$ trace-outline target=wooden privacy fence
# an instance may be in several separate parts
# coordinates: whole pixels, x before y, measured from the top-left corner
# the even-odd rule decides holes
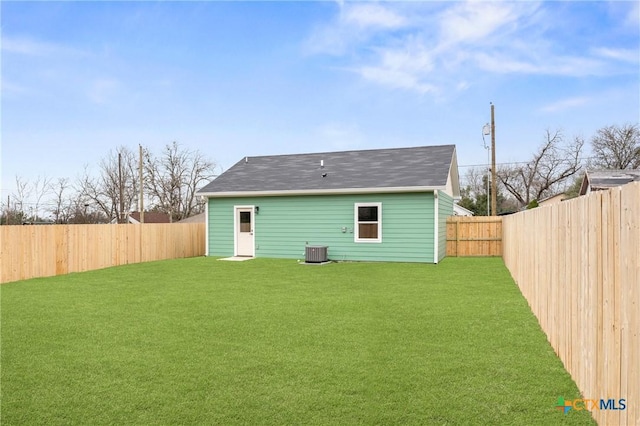
[[[478,216],[479,217],[459,216],[452,216],[447,219],[447,245],[446,256],[502,256],[502,217]]]
[[[538,208],[504,218],[504,261],[518,285],[554,349],[575,381],[585,399],[615,399],[617,408],[619,399],[626,399],[626,410],[591,410],[593,417],[602,425],[640,425],[640,182],[597,192],[552,206]],[[550,395],[555,398],[563,395]]]
[[[126,264],[158,260],[199,256],[205,253],[205,225],[201,223],[195,224],[152,224],[136,225],[132,224],[84,225],[48,225],[0,226],[0,283],[32,278],[66,274]]]

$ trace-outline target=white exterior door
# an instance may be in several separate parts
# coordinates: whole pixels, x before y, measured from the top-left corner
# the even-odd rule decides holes
[[[236,256],[246,256],[253,257],[255,253],[254,252],[254,209],[252,205],[251,207],[235,207],[235,236]]]

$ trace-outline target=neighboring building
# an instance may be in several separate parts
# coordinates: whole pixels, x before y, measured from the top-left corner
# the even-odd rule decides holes
[[[580,195],[584,195],[596,190],[605,190],[610,188],[620,186],[635,181],[640,181],[640,170],[636,169],[632,170],[607,170],[587,171],[583,179],[580,191]]]
[[[205,223],[206,217],[205,213],[201,213],[197,214],[181,220],[176,223]]]
[[[474,216],[473,212],[461,206],[456,203],[454,203],[453,208],[453,215],[458,216]]]
[[[159,212],[144,212],[144,223],[171,223],[170,218],[168,214]],[[127,223],[140,224],[140,212],[136,211],[137,212],[132,212],[127,215]],[[118,223],[117,219],[112,219],[110,223],[114,224]]]
[[[567,195],[563,193],[559,193],[543,199],[538,201],[538,206],[548,206],[552,205],[557,204],[567,199]]]
[[[437,262],[444,257],[446,249],[446,217],[453,215],[453,199],[459,197],[459,181],[455,145],[406,148],[250,157],[244,158],[199,191],[198,195],[207,197],[206,221],[207,231],[206,252],[211,256],[243,256],[303,259],[306,245],[327,246],[330,260]]]
[[[171,221],[169,216],[167,213],[157,212],[144,212],[144,223],[170,223]],[[140,223],[140,212],[131,212],[128,217],[128,221],[131,223],[138,224]]]

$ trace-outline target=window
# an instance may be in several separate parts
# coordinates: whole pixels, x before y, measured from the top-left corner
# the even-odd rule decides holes
[[[251,232],[251,212],[249,211],[240,211],[240,232]]]
[[[354,212],[355,220],[355,225],[354,242],[382,242],[382,231],[381,224],[382,220],[381,203],[356,203]]]

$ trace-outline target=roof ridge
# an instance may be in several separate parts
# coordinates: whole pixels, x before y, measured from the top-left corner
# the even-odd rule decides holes
[[[422,145],[411,147],[383,148],[357,149],[348,150],[340,151],[326,151],[314,152],[281,154],[263,155],[247,155],[243,157],[240,161],[244,161],[244,159],[275,157],[298,156],[326,154],[337,154],[356,153],[363,152],[386,151],[395,151],[425,148],[455,147],[455,144],[442,144],[440,145]]]

